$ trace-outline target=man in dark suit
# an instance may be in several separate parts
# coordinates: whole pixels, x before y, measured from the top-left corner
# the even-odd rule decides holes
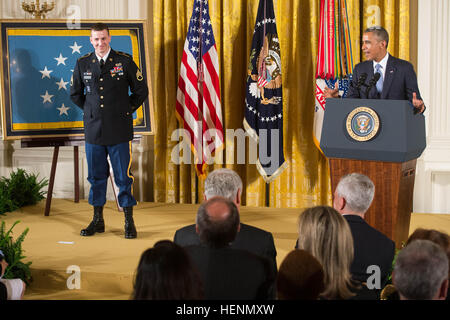
[[[111,40],[108,27],[101,22],[92,26],[90,40],[95,51],[78,59],[75,66],[71,82],[71,98],[74,103],[83,110],[83,117],[85,133],[85,146],[88,168],[88,180],[91,185],[89,197],[89,202],[94,208],[94,216],[92,221],[86,229],[81,230],[81,236],[90,236],[98,232],[104,232],[103,207],[106,201],[107,180],[109,175],[109,164],[106,158],[109,156],[113,170],[116,184],[120,190],[117,197],[120,206],[124,208],[125,220],[125,238],[137,238],[137,233],[133,219],[133,206],[137,203],[132,193],[132,186],[134,179],[131,173],[131,141],[133,137],[133,114],[147,98],[148,88],[141,72],[130,55],[117,51],[112,50],[109,44]]]
[[[6,286],[2,283],[0,281],[0,301],[3,300],[7,300],[7,290]]]
[[[389,36],[386,30],[378,26],[366,28],[363,34],[362,43],[363,41],[362,50],[367,60],[356,65],[353,71],[353,77],[346,98],[378,99],[409,100],[417,110],[419,112],[423,113],[426,108],[420,94],[417,82],[417,78],[412,64],[407,61],[394,57],[388,53],[387,49],[389,41]],[[333,89],[325,88],[324,92],[325,98],[338,98],[338,89]],[[380,74],[379,80],[375,82],[373,79],[376,73]],[[369,80],[361,83],[363,73]]]
[[[341,213],[348,223],[352,233],[354,244],[354,258],[350,270],[353,279],[366,284],[368,277],[372,276],[371,270],[368,274],[368,266],[376,266],[380,268],[379,290],[383,288],[391,271],[392,263],[395,253],[395,243],[383,234],[369,225],[364,219],[364,215],[370,206],[373,200],[375,188],[373,183],[367,176],[357,173],[352,173],[341,178],[334,193],[333,206],[337,211]],[[378,295],[378,290],[373,290]]]
[[[234,248],[246,250],[269,259],[275,271],[277,270],[276,257],[276,251],[272,234],[266,231],[246,224],[241,223],[239,232],[234,240],[230,245],[231,248]],[[235,203],[238,209],[240,208],[242,187],[242,182],[238,174],[230,169],[223,168],[215,170],[209,174],[205,180],[204,197],[204,201],[216,196],[222,196]],[[196,225],[193,224],[177,230],[174,236],[174,242],[182,246],[197,245],[201,244],[199,236],[196,231]]]
[[[231,248],[229,244],[235,239],[240,227],[239,211],[232,201],[222,197],[213,197],[202,204],[198,209],[196,228],[202,245],[195,245],[184,247],[201,273],[205,294],[205,298],[209,300],[263,300],[275,298],[274,284],[276,275],[268,259],[257,255],[245,250]]]

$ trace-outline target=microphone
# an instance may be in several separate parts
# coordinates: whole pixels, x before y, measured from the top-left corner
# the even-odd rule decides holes
[[[367,97],[369,93],[373,86],[375,86],[381,76],[381,75],[378,71],[377,74],[376,72],[370,81],[369,82],[366,91],[366,95]]]
[[[365,86],[365,82],[367,78],[368,74],[366,73],[362,73],[358,80],[356,85],[356,89],[359,90],[361,86]]]

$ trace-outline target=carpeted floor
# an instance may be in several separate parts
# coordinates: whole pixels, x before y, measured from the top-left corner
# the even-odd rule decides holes
[[[138,239],[123,239],[123,213],[118,212],[114,201],[108,202],[104,210],[106,229],[105,233],[89,237],[81,237],[79,233],[92,219],[92,207],[84,200],[77,204],[71,200],[53,199],[50,217],[43,216],[45,200],[35,206],[27,207],[0,217],[9,227],[17,220],[21,221],[14,229],[15,238],[26,228],[30,229],[23,244],[27,261],[32,261],[33,282],[26,290],[25,299],[59,299],[63,300],[92,299],[129,299],[132,291],[133,278],[141,253],[160,239],[172,239],[175,230],[185,225],[194,223],[197,205],[153,203],[140,203],[135,209],[134,217],[138,232]],[[297,234],[296,227],[297,218],[302,209],[282,209],[241,207],[241,221],[272,232],[277,250],[277,261],[279,265],[288,252],[292,250],[295,244]],[[430,214],[412,214],[410,232],[414,231],[417,227],[433,228],[450,232],[450,215]],[[68,289],[73,281],[73,268],[79,268],[81,277],[81,289]]]

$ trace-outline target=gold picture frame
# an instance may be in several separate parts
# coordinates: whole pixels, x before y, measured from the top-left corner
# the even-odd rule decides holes
[[[23,20],[0,20],[0,45],[2,56],[0,63],[0,73],[2,77],[0,102],[1,106],[3,140],[10,140],[29,138],[46,138],[84,135],[82,116],[82,110],[70,101],[70,81],[73,68],[77,59],[85,54],[94,51],[89,41],[90,26],[99,21],[81,20],[77,26],[70,25],[64,20],[47,20],[43,21]],[[148,98],[133,116],[134,132],[139,135],[153,135],[155,128],[148,41],[148,29],[146,20],[129,20],[125,21],[107,20],[103,22],[108,25],[112,37],[111,45],[113,49],[131,54],[147,82],[149,93]]]

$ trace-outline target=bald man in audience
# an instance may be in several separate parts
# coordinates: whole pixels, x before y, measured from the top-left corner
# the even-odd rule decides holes
[[[266,300],[275,298],[274,284],[276,275],[273,270],[268,259],[244,250],[233,248],[229,245],[235,240],[240,228],[239,213],[235,204],[231,201],[222,197],[213,197],[202,204],[197,211],[196,229],[202,245],[192,245],[185,248],[200,272],[204,287],[205,299],[210,300]]]
[[[247,224],[240,223],[240,228],[236,237],[230,245],[231,248],[242,249],[270,259],[273,269],[277,271],[276,257],[277,253],[275,247],[273,237],[271,233]],[[204,189],[204,199],[205,201],[215,196],[221,196],[233,202],[239,210],[241,202],[241,198],[243,187],[242,181],[238,174],[231,169],[221,168],[210,173],[205,180]],[[200,244],[200,239],[195,229],[195,225],[193,224],[177,230],[174,236],[174,242],[181,246],[196,245]]]

